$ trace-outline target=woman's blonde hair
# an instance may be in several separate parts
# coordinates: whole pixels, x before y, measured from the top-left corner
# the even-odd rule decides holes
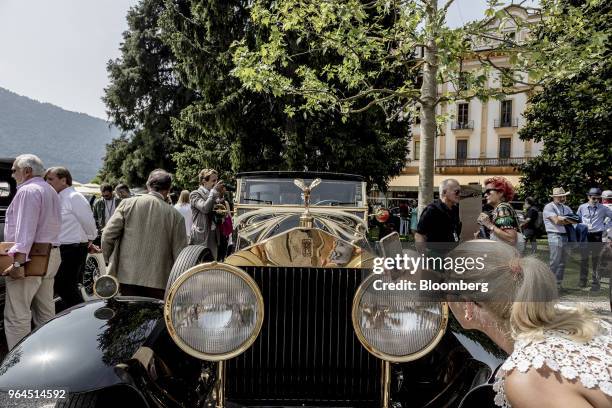
[[[189,196],[190,192],[187,190],[182,190],[179,197],[178,202],[180,204],[189,204],[190,200],[189,201]]]
[[[465,272],[459,277],[466,282],[487,282],[491,299],[480,303],[486,309],[496,318],[507,325],[513,338],[542,338],[544,330],[567,330],[567,337],[577,341],[588,341],[599,332],[600,328],[590,311],[583,308],[560,308],[557,304],[558,297],[556,279],[547,264],[534,257],[521,257],[515,248],[502,242],[487,240],[472,240],[459,245],[449,255],[454,258],[484,258],[484,268],[480,269],[475,268]]]

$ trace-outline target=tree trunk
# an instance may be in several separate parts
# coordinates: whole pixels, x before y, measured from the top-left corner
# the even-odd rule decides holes
[[[433,189],[435,158],[436,115],[437,83],[438,60],[437,55],[437,46],[435,42],[437,30],[436,16],[437,12],[437,0],[429,0],[426,9],[427,14],[425,31],[427,37],[426,46],[424,50],[423,79],[421,90],[421,97],[422,103],[421,110],[419,172],[418,211],[419,217],[426,206],[433,201]]]

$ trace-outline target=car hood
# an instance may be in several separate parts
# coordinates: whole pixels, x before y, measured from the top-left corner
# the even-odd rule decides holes
[[[151,333],[162,316],[163,302],[147,298],[130,298],[126,297],[108,300],[96,300],[79,305],[64,312],[32,333],[16,346],[6,357],[0,367],[0,389],[65,389],[69,392],[86,392],[125,382],[121,379],[123,371],[115,366],[130,359]]]
[[[233,254],[226,258],[225,263],[235,266],[282,266],[332,268],[344,267],[349,268],[367,268],[372,266],[374,255],[352,243],[321,229],[296,227],[248,247]]]

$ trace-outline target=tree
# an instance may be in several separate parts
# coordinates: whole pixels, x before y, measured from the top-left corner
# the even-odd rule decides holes
[[[534,197],[542,203],[549,201],[549,195],[553,187],[562,186],[573,193],[568,198],[569,205],[575,207],[585,199],[585,195],[589,188],[596,186],[608,189],[612,184],[610,165],[612,161],[612,133],[610,126],[612,107],[612,98],[609,93],[612,86],[612,56],[609,52],[596,65],[588,65],[575,75],[568,78],[553,81],[532,97],[525,113],[527,124],[520,132],[521,139],[543,142],[542,154],[520,167],[524,175],[522,179],[523,193]],[[612,25],[610,15],[612,3],[601,3],[590,9],[583,24],[588,26],[591,34],[597,36],[610,31]],[[541,37],[568,37],[576,49],[588,42],[583,36],[568,32],[559,26],[549,26],[537,35]],[[563,12],[572,12],[572,7],[590,7],[586,1],[570,0]]]
[[[346,120],[338,112],[322,111],[299,115],[285,108],[299,99],[299,95],[263,94],[245,88],[231,72],[235,68],[231,46],[236,41],[254,45],[262,40],[260,29],[253,24],[249,11],[250,1],[213,1],[193,0],[181,5],[170,1],[161,21],[165,40],[170,45],[177,60],[176,71],[184,84],[197,92],[200,99],[186,108],[174,122],[176,139],[183,149],[174,153],[179,179],[185,184],[195,184],[199,168],[212,167],[221,170],[226,181],[234,172],[250,170],[311,170],[359,173],[367,172],[368,181],[385,186],[389,177],[399,173],[406,157],[409,126],[407,122],[386,122],[384,113],[378,108]],[[329,56],[321,55],[311,61],[321,67],[332,62]],[[304,52],[298,40],[292,38],[290,47],[295,53]],[[398,78],[388,74],[380,81],[397,82]]]
[[[522,41],[505,36],[503,30],[510,24],[520,29],[528,23],[515,17],[507,7],[497,10],[501,1],[489,0],[488,20],[471,23],[457,29],[449,29],[445,23],[446,12],[455,0],[447,0],[440,8],[437,0],[390,1],[386,0],[288,0],[272,3],[262,0],[253,2],[252,14],[254,22],[267,31],[266,41],[253,45],[244,41],[237,44],[234,55],[236,67],[234,73],[248,89],[278,95],[300,95],[305,102],[286,108],[290,111],[334,111],[349,115],[375,107],[383,110],[390,121],[403,117],[417,104],[421,107],[421,141],[419,175],[419,211],[433,199],[434,147],[437,121],[445,119],[435,117],[438,103],[459,99],[500,97],[507,94],[526,90],[487,87],[489,74],[495,70],[503,76],[530,87],[542,84],[551,77],[573,71],[577,65],[588,63],[588,59],[576,61],[569,58],[573,50],[566,38],[541,43],[533,40]],[[292,37],[303,43],[309,55],[332,54],[332,62],[320,68],[288,50]],[[567,25],[556,8],[560,0],[544,0],[540,24]],[[388,72],[404,72],[406,80],[393,87],[381,86],[377,79]],[[468,56],[477,57],[483,65],[478,71],[462,71],[462,61]],[[590,39],[584,36],[592,48],[588,58],[597,58],[603,51],[602,37]],[[512,67],[497,67],[491,55],[502,53],[509,57]],[[474,51],[474,45],[484,39],[494,44],[485,51]],[[569,23],[583,23],[583,16],[578,12],[571,16]],[[453,84],[447,93],[438,94],[438,84]],[[500,23],[496,30],[491,29],[492,18]],[[579,24],[579,31],[587,33],[588,29]],[[414,81],[415,74],[422,76],[422,81]],[[392,25],[382,23],[390,20]],[[414,51],[423,50],[422,55]]]
[[[174,71],[175,60],[170,48],[161,41],[158,19],[165,7],[164,0],[141,0],[137,5],[130,9],[127,16],[129,30],[123,33],[124,42],[120,45],[121,57],[108,63],[107,68],[111,84],[106,88],[103,100],[107,107],[107,112],[111,120],[123,133],[121,137],[112,141],[107,147],[107,153],[98,178],[107,181],[115,183],[121,180],[131,185],[143,185],[151,169],[160,168],[174,171],[175,166],[171,155],[181,147],[173,139],[171,124],[171,119],[178,116],[181,110],[197,98],[196,94],[178,81]]]

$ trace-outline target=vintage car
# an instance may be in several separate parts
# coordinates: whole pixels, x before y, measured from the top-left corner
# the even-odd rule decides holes
[[[236,251],[222,262],[212,262],[208,249],[194,245],[183,250],[170,273],[165,301],[117,295],[116,279],[105,274],[95,282],[95,291],[102,298],[72,307],[27,337],[8,354],[0,368],[0,406],[6,401],[15,402],[15,390],[49,391],[25,402],[29,408],[56,401],[71,407],[448,407],[493,407],[490,379],[505,356],[489,339],[476,333],[463,330],[451,316],[446,303],[417,300],[404,294],[372,290],[372,259],[376,256],[390,256],[403,251],[396,234],[375,243],[367,242],[366,184],[361,176],[329,173],[277,172],[238,173],[235,203]]]

